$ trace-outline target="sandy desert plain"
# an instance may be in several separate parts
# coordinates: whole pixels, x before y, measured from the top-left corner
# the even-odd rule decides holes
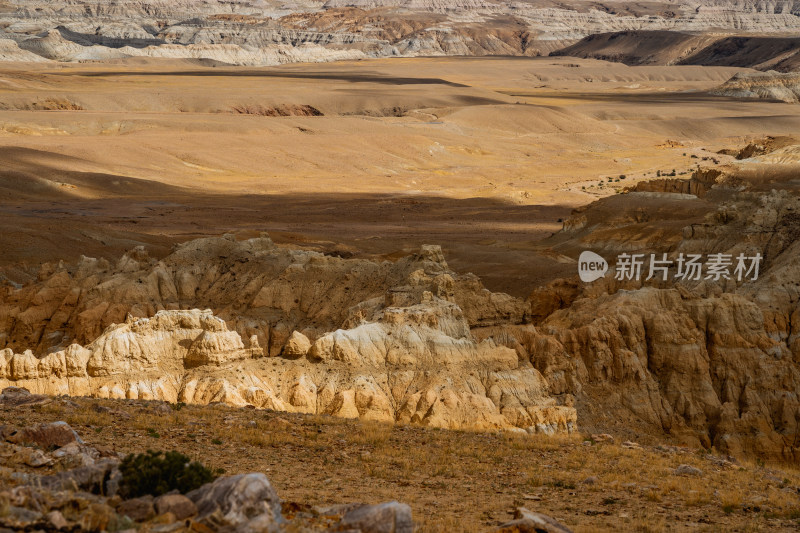
[[[420,57],[240,68],[206,61],[133,59],[69,63],[5,63],[0,66],[0,263],[2,269],[0,383],[51,396],[31,401],[0,397],[0,429],[65,420],[82,436],[84,456],[176,449],[226,474],[265,472],[281,497],[288,530],[346,530],[319,509],[338,502],[408,502],[418,531],[567,531],[511,521],[517,506],[549,515],[574,531],[790,531],[800,527],[800,445],[797,440],[800,340],[798,301],[800,106],[772,100],[734,98],[710,94],[743,67],[637,66],[571,57]],[[609,258],[624,251],[655,253],[745,251],[754,246],[766,256],[759,283],[633,283],[606,278],[590,286],[577,281],[577,255],[589,247]],[[73,530],[134,527],[150,531],[209,530],[199,517],[175,524],[164,514],[123,522],[120,496],[89,505],[98,518],[60,508]],[[55,475],[67,468],[45,446],[40,464],[9,436],[0,478],[19,501],[0,506],[0,519],[30,503],[20,493],[30,476]],[[57,530],[44,511],[25,530]]]
[[[187,60],[136,60],[48,65],[9,63],[4,67],[2,89],[3,196],[6,206],[2,233],[4,266],[101,255],[114,258],[138,244],[148,244],[162,254],[175,242],[232,231],[243,237],[267,230],[275,241],[369,257],[398,257],[426,243],[443,245],[448,261],[457,270],[475,272],[492,289],[522,296],[562,272],[559,263],[544,259],[534,243],[558,230],[573,209],[663,172],[687,173],[715,158],[723,165],[733,158],[715,154],[719,149],[740,147],[768,135],[789,135],[797,131],[798,107],[776,102],[715,97],[705,93],[744,69],[730,67],[664,66],[641,67],[565,57],[497,58],[386,59],[259,68],[202,66]],[[295,116],[270,118],[271,109]]]

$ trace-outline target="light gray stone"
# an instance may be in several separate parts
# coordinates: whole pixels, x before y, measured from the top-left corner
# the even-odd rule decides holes
[[[280,524],[283,520],[280,513],[280,501],[276,492],[265,475],[260,473],[251,473],[220,478],[189,493],[187,497],[194,502],[198,510],[197,521],[213,529],[225,529],[239,533],[262,532],[278,532]]]

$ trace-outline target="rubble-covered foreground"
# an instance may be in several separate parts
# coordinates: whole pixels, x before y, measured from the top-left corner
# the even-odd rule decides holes
[[[378,531],[598,531],[684,529],[728,530],[745,524],[770,531],[794,531],[800,506],[798,471],[742,462],[686,448],[616,441],[610,434],[553,437],[451,431],[223,406],[174,406],[155,401],[53,397],[31,394],[21,389],[5,389],[0,398],[0,530],[4,531]],[[164,495],[143,484],[156,476],[150,463],[129,461],[149,450],[179,452],[204,465],[215,477]]]
[[[310,513],[301,513],[288,520],[281,512],[281,503],[277,493],[264,473],[251,473],[220,477],[188,493],[149,494],[123,499],[120,495],[120,484],[125,479],[119,468],[121,454],[88,445],[64,421],[19,428],[3,427],[3,455],[9,463],[18,462],[34,468],[57,465],[64,469],[48,475],[16,475],[21,484],[0,493],[4,508],[0,521],[0,525],[13,530],[26,529],[97,531],[140,530],[158,532],[187,531],[276,531],[287,528],[294,531],[331,529],[335,530],[413,532],[413,523],[410,506],[393,501],[376,505],[352,504],[315,509]],[[21,390],[5,389],[4,398],[15,397],[12,401],[35,402],[36,398]]]
[[[287,514],[283,512],[280,498],[265,474],[256,472],[222,476],[189,491],[157,487],[156,494],[140,494],[141,490],[128,476],[141,483],[151,483],[153,477],[159,477],[160,471],[146,471],[147,463],[142,463],[143,472],[132,471],[121,460],[126,456],[107,447],[89,445],[64,421],[18,427],[0,424],[0,454],[3,476],[14,486],[0,492],[0,530],[198,532],[221,531],[251,532],[306,531],[327,531],[412,533],[415,529],[410,506],[396,501],[374,504],[354,503],[317,507],[289,505]],[[498,531],[539,531],[566,532],[570,530],[549,517],[521,509],[516,520]],[[50,404],[50,398],[32,394],[24,389],[7,387],[0,396],[0,404],[6,408],[23,408]],[[14,466],[33,469],[32,473],[15,471]],[[111,412],[109,408],[95,407],[96,412]],[[38,476],[41,468],[55,472]],[[182,469],[188,470],[193,466],[187,462]]]

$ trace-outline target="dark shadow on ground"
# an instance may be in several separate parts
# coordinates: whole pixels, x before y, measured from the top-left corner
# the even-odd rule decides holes
[[[335,80],[356,83],[372,83],[396,85],[444,85],[452,87],[470,87],[466,85],[437,78],[397,77],[382,75],[378,73],[349,72],[320,70],[315,72],[284,71],[275,69],[264,69],[260,70],[248,69],[241,69],[212,68],[205,70],[177,71],[130,71],[108,72],[69,72],[62,75],[93,77],[160,76],[209,77],[254,77],[323,80]]]
[[[241,239],[268,232],[277,243],[293,244],[340,255],[392,260],[417,250],[421,244],[440,244],[453,270],[478,274],[491,290],[526,296],[532,289],[564,273],[569,267],[537,253],[535,243],[561,228],[560,220],[570,215],[571,206],[520,205],[487,198],[456,199],[436,196],[332,193],[324,194],[240,195],[210,194],[120,175],[65,171],[60,156],[17,147],[0,151],[0,250],[0,267],[11,280],[24,281],[44,262],[77,260],[82,255],[115,259],[137,245],[146,245],[155,257],[166,255],[176,243],[203,236],[234,233]]]

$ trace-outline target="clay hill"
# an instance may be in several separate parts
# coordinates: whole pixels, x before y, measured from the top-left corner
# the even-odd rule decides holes
[[[540,56],[566,47],[585,37],[608,32],[726,32],[752,36],[796,33],[799,27],[796,3],[743,1],[687,2],[681,3],[662,1],[633,4],[612,1],[592,2],[581,0],[555,2],[548,0],[502,2],[482,0],[434,1],[359,0],[354,2],[310,0],[285,4],[280,2],[212,1],[185,0],[180,2],[149,0],[113,3],[96,0],[42,2],[35,0],[15,0],[3,3],[0,12],[0,58],[13,61],[84,61],[133,57],[186,58],[240,65],[272,65],[289,62],[310,62],[397,56]]]
[[[800,69],[800,39],[790,36],[727,35],[723,32],[712,32],[648,31],[635,30],[629,31],[600,33],[587,36],[571,46],[555,51],[550,55],[562,55],[620,62],[630,65],[681,65],[732,66],[767,71],[791,72]]]
[[[798,102],[796,73],[800,67],[800,39],[790,36],[727,35],[716,32],[634,31],[600,33],[588,36],[576,43],[551,53],[555,56],[568,56],[618,62],[630,65],[690,65],[738,67],[749,70],[738,73],[728,81],[712,91],[712,94],[740,98],[770,99],[793,103]],[[764,72],[753,72],[748,69]]]
[[[797,103],[800,99],[800,76],[796,73],[779,73],[771,70],[765,73],[746,73],[738,74],[711,92],[715,94],[741,98],[758,98],[779,100],[789,103]]]
[[[621,252],[669,255],[715,253],[764,257],[756,279],[702,278],[684,282],[617,280],[610,275],[592,284],[581,284],[575,276],[557,279],[523,299],[487,291],[476,277],[451,271],[438,247],[424,246],[418,253],[394,262],[351,259],[275,246],[266,236],[238,242],[233,236],[189,241],[158,260],[139,247],[114,262],[85,258],[75,264],[44,264],[37,281],[20,288],[6,287],[0,312],[4,342],[2,382],[38,392],[240,405],[457,428],[504,428],[532,432],[568,432],[582,426],[649,433],[732,454],[796,460],[800,340],[798,305],[800,274],[797,263],[800,202],[796,182],[778,173],[749,173],[746,166],[696,171],[692,178],[643,182],[626,193],[609,196],[576,211],[559,232],[540,243],[541,250],[571,258],[587,247],[612,260]]]

